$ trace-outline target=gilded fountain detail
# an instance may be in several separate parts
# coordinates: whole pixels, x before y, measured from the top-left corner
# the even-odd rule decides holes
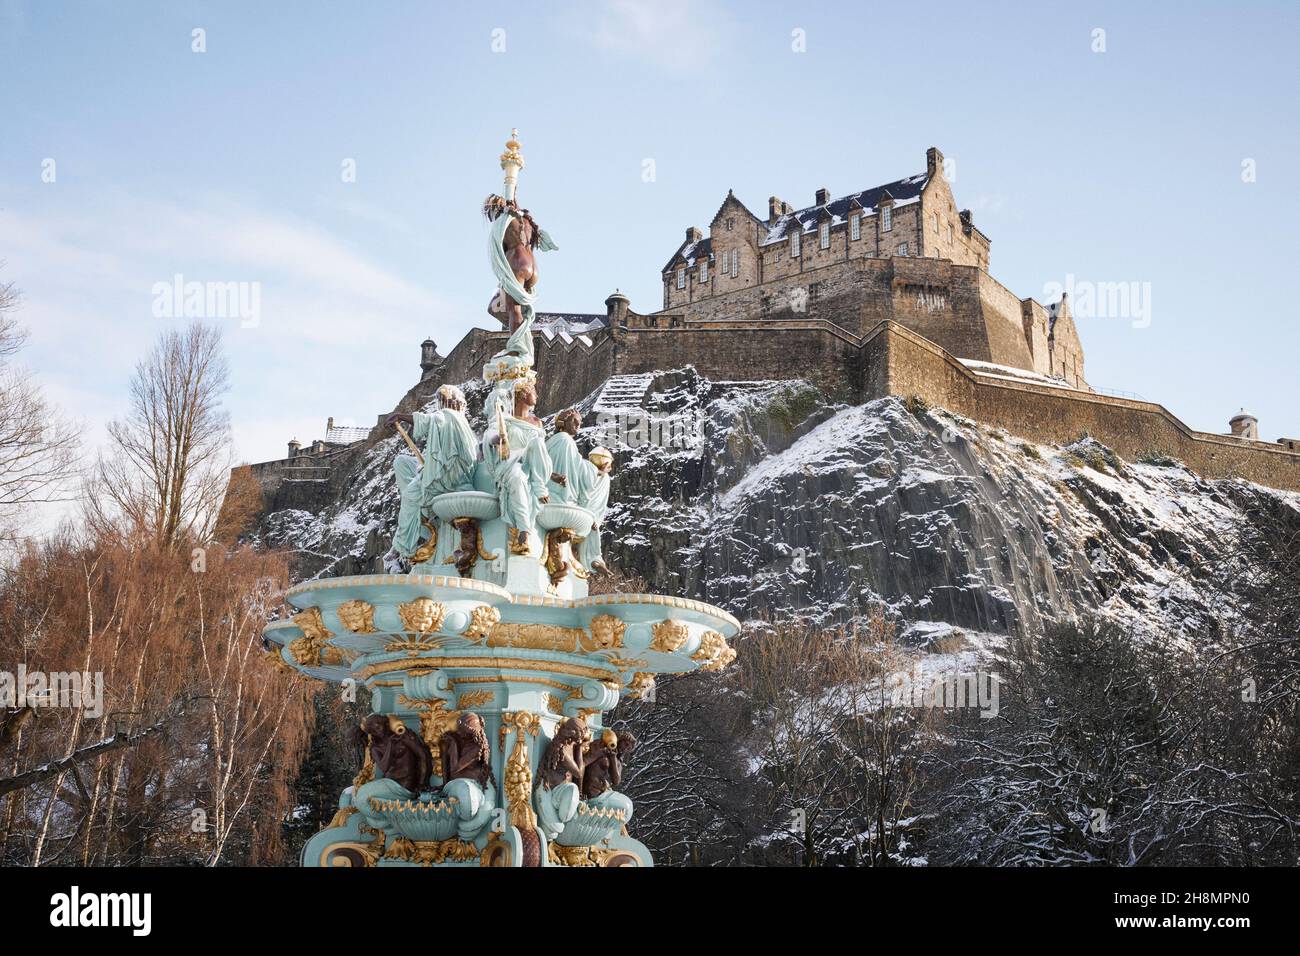
[[[388,423],[411,449],[394,461],[400,513],[385,573],[310,580],[286,592],[292,615],[267,627],[265,634],[281,661],[317,679],[368,686],[374,711],[354,729],[362,766],[329,825],[307,843],[301,862],[306,866],[651,866],[651,853],[629,834],[634,802],[618,789],[637,742],[630,733],[606,726],[605,714],[623,699],[653,694],[655,675],[722,669],[736,656],[726,641],[740,630],[732,615],[700,601],[652,594],[587,592],[590,579],[605,571],[600,542],[614,454],[597,446],[584,459],[576,445],[581,416],[561,412],[550,437],[538,416],[532,337],[538,252],[558,248],[515,197],[523,161],[516,131],[501,157],[505,190],[485,200],[490,259],[498,285],[488,310],[510,330],[505,346],[485,363],[487,429],[480,439],[465,418],[465,397],[454,387],[439,388],[435,410],[390,416]]]

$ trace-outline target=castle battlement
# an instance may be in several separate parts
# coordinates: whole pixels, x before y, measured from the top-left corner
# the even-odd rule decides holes
[[[1048,306],[1013,294],[989,275],[989,238],[975,227],[970,209],[959,210],[944,172],[944,157],[937,148],[927,150],[925,172],[834,199],[826,188],[816,190],[813,204],[798,210],[773,195],[766,219],[758,217],[730,191],[711,220],[708,237],[694,226],[663,269],[663,309],[648,318],[651,327],[680,327],[698,322],[787,320],[793,316],[825,316],[849,331],[862,332],[887,319],[912,328],[960,358],[1016,367],[1059,379],[1072,386],[1086,389],[1083,349],[1065,298]]]

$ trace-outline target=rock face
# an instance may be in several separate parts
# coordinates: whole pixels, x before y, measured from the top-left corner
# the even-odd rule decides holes
[[[835,404],[806,381],[712,383],[688,368],[659,374],[622,390],[615,378],[579,405],[586,417],[580,445],[605,444],[617,453],[604,550],[610,565],[642,575],[654,591],[706,599],[744,618],[798,611],[829,622],[848,620],[881,603],[913,637],[953,628],[995,635],[1039,630],[1045,622],[1096,612],[1143,632],[1175,637],[1212,618],[1224,618],[1229,601],[1215,586],[1214,565],[1232,550],[1237,528],[1270,515],[1300,519],[1300,496],[1236,481],[1203,481],[1176,463],[1126,463],[1089,438],[1062,448],[1036,445],[943,412],[889,397],[854,407]],[[288,507],[265,515],[256,532],[265,544],[296,549],[301,577],[379,570],[397,512],[390,465],[401,439],[383,439],[358,454],[337,495],[316,512]],[[482,387],[467,383],[472,423],[481,434]]]

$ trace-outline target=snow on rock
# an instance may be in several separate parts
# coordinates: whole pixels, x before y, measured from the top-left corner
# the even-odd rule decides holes
[[[1086,438],[1062,448],[1038,445],[940,410],[914,409],[892,397],[850,407],[833,403],[807,381],[711,382],[689,368],[656,374],[638,403],[649,429],[629,429],[629,419],[605,420],[594,410],[595,394],[579,407],[589,412],[580,443],[608,445],[617,456],[604,547],[609,563],[642,576],[653,590],[711,601],[742,617],[798,612],[823,621],[848,621],[883,603],[907,643],[943,652],[995,653],[1005,636],[1095,612],[1122,623],[1137,634],[1181,640],[1205,623],[1238,613],[1217,583],[1216,569],[1260,504],[1300,511],[1300,496],[1238,481],[1201,479],[1181,466],[1124,462],[1096,441]],[[258,531],[261,541],[298,551],[302,576],[378,571],[397,515],[391,464],[402,443],[393,436],[360,451],[334,499],[317,514],[289,509],[265,516]],[[482,383],[466,383],[472,422],[481,432]]]

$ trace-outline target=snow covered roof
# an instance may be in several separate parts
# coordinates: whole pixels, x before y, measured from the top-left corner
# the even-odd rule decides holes
[[[664,268],[666,271],[672,268],[680,260],[684,260],[687,267],[693,267],[699,258],[712,258],[711,245],[711,237],[707,237],[697,241],[685,243],[672,257]]]
[[[598,331],[608,326],[607,315],[595,313],[574,313],[540,312],[535,315],[535,329],[552,336],[571,337],[594,331]]]
[[[771,225],[760,245],[766,245],[780,241],[785,238],[789,230],[797,223],[802,233],[813,231],[824,214],[829,214],[833,226],[846,221],[852,208],[861,207],[866,214],[874,213],[887,194],[892,199],[895,207],[907,205],[919,201],[920,196],[928,181],[928,173],[923,173],[841,197],[824,204],[811,206],[783,215]]]
[[[327,429],[324,441],[328,444],[338,444],[342,445],[351,444],[366,439],[369,433],[369,429],[360,427],[342,426],[336,426],[330,425]]]
[[[771,224],[754,217],[756,224],[769,229],[759,245],[767,245],[783,240],[795,223],[805,233],[815,230],[819,221],[828,215],[834,226],[846,221],[852,209],[861,208],[865,214],[874,213],[882,200],[888,195],[896,208],[918,202],[929,179],[928,173],[921,173],[889,183],[847,195],[823,204],[810,206],[784,215]],[[692,268],[699,259],[712,256],[710,237],[685,242],[668,261],[663,270],[667,273],[681,263]],[[734,197],[729,191],[728,200]]]

